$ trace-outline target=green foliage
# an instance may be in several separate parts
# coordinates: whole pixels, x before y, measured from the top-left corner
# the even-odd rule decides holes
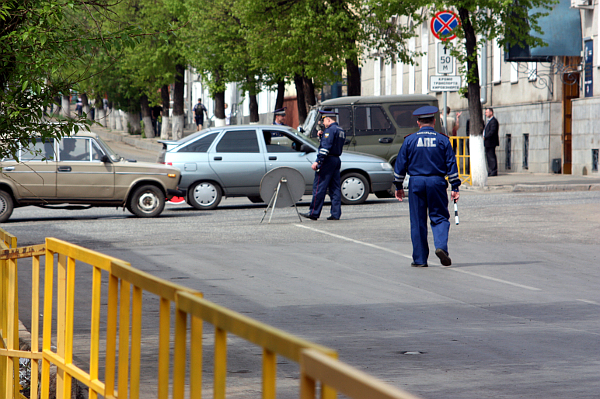
[[[85,81],[93,75],[87,67],[99,49],[110,52],[112,48],[129,48],[135,44],[134,36],[137,31],[129,26],[106,33],[98,25],[98,17],[109,12],[108,0],[5,0],[0,8],[0,124],[1,156],[15,156],[19,143],[25,143],[34,132],[45,138],[66,136],[90,123],[81,118],[67,119],[50,125],[43,112],[55,102],[55,97],[70,93],[77,84]]]

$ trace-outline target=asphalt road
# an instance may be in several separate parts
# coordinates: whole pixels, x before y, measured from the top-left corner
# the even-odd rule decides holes
[[[461,225],[451,227],[449,247],[454,266],[442,269],[432,250],[428,269],[410,268],[411,248],[407,202],[371,198],[364,206],[343,206],[342,221],[299,221],[294,208],[276,209],[271,224],[260,223],[266,206],[252,204],[246,199],[225,199],[215,211],[196,211],[186,205],[168,205],[160,219],[139,219],[120,209],[104,208],[77,211],[19,208],[2,227],[18,237],[20,246],[40,243],[48,236],[60,238],[131,262],[133,266],[174,282],[202,291],[207,299],[297,335],[338,350],[341,360],[423,398],[598,398],[600,390],[600,270],[600,192],[500,193],[463,192],[459,204]],[[257,397],[260,386],[260,350],[230,336],[228,367],[228,398]],[[144,296],[144,398],[151,397],[157,379],[152,368],[156,359],[157,303],[152,297]],[[89,275],[83,266],[78,268],[76,333],[78,345],[76,357],[84,360],[89,352]],[[297,397],[297,366],[283,358],[278,361],[278,398]],[[211,328],[206,327],[204,395],[210,395]],[[27,273],[20,273],[20,293],[25,303],[30,282]],[[298,210],[306,211],[310,197],[305,196]],[[21,311],[21,319],[28,325],[27,309]]]

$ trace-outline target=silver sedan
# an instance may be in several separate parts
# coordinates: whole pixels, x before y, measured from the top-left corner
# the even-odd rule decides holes
[[[286,126],[266,125],[240,125],[214,128],[203,130],[178,141],[161,141],[163,148],[159,155],[158,162],[174,166],[180,169],[182,178],[178,189],[187,191],[186,200],[188,204],[198,209],[213,209],[218,206],[223,196],[230,197],[246,196],[253,202],[264,202],[260,195],[260,186],[263,176],[271,170],[282,166],[294,168],[303,175],[305,186],[305,194],[311,194],[314,175],[311,165],[316,159],[318,144],[295,130]],[[347,204],[362,204],[371,192],[376,193],[386,192],[391,186],[393,181],[393,170],[390,164],[382,158],[370,155],[352,152],[344,152],[341,156],[341,175],[342,203]]]

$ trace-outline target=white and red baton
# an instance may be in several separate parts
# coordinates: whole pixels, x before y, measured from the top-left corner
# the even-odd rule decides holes
[[[459,220],[458,211],[457,202],[458,201],[454,200],[454,206],[455,220],[455,224],[458,225],[459,225]]]

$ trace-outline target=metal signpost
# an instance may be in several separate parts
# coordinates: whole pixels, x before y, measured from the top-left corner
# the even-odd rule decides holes
[[[452,11],[448,10],[444,10],[436,13],[431,22],[431,29],[434,36],[441,41],[438,43],[437,50],[436,72],[439,76],[430,76],[430,91],[443,92],[443,125],[446,130],[446,134],[450,135],[452,131],[447,125],[447,91],[459,91],[461,83],[460,76],[448,76],[454,72],[455,64],[455,57],[450,55],[450,51],[444,42],[455,38],[456,36],[452,31],[461,24],[458,16]]]

